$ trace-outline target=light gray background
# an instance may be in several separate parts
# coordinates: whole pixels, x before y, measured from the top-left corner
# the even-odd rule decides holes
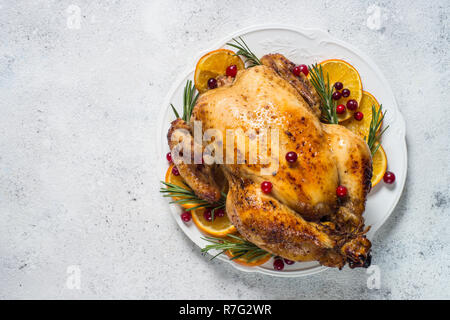
[[[449,57],[449,1],[241,1],[72,1],[0,1],[0,298],[195,298],[228,299],[232,298],[301,299],[312,298],[351,299],[372,298],[391,299],[450,298],[449,275],[450,152],[448,138],[450,132]],[[373,262],[381,269],[381,290],[368,290],[366,270],[331,270],[307,278],[283,279],[240,272],[220,261],[209,262],[180,230],[169,215],[167,205],[158,193],[160,172],[155,169],[156,158],[165,156],[155,152],[155,125],[162,100],[175,78],[198,53],[237,29],[261,23],[280,23],[321,29],[358,47],[374,59],[389,80],[406,120],[409,164],[405,191],[395,211],[375,237]],[[67,269],[71,265],[80,266],[81,290],[71,290],[66,287]],[[67,10],[71,4],[81,9],[80,29],[71,29]],[[381,21],[376,21],[376,12],[381,12]]]

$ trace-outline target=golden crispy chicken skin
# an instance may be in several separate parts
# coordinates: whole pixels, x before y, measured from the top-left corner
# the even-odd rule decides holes
[[[296,261],[319,261],[322,265],[341,268],[348,262],[351,267],[366,266],[370,264],[370,242],[365,236],[363,214],[372,172],[372,160],[367,144],[360,138],[342,126],[322,124],[319,120],[317,95],[305,77],[293,77],[292,72],[287,72],[294,65],[282,55],[267,55],[260,60],[265,64],[240,71],[232,84],[227,83],[222,87],[207,91],[200,96],[193,111],[191,121],[201,121],[203,131],[214,129],[222,133],[223,140],[214,140],[213,145],[226,154],[227,130],[244,132],[245,145],[234,145],[235,161],[240,154],[245,161],[241,163],[224,163],[217,166],[224,172],[229,185],[226,206],[228,216],[237,229],[247,240],[272,253]],[[269,143],[270,164],[250,161],[249,147],[266,130],[278,132],[276,148]],[[206,200],[211,201],[211,194],[217,194],[218,187],[211,182],[206,173],[195,180],[195,170],[184,167],[179,172],[200,197],[208,189]],[[348,188],[348,197],[344,200],[337,198],[336,189],[340,184]],[[270,181],[274,187],[269,194],[264,194],[260,188],[263,181]],[[297,152],[298,160],[293,164],[286,161],[285,154],[291,151]],[[278,164],[272,168],[273,161]]]
[[[320,100],[314,88],[305,75],[301,72],[299,76],[294,76],[293,70],[296,65],[281,54],[269,54],[261,57],[261,62],[265,65],[270,67],[279,75],[284,79],[290,83],[299,93],[304,99],[316,115],[320,116],[321,113],[320,108]]]
[[[191,130],[190,126],[182,119],[177,119],[172,122],[167,136],[169,145],[178,170],[186,183],[193,189],[197,196],[212,203],[216,202],[221,198],[220,190],[214,178],[214,167],[212,166],[199,164],[194,164],[194,139],[192,139]],[[180,143],[185,143],[189,144],[191,153],[188,155],[189,161],[176,160],[180,155],[176,155],[176,145]]]

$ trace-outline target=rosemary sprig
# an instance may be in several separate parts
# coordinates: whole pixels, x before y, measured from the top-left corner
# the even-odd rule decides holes
[[[225,44],[232,47],[238,49],[236,55],[243,56],[245,59],[245,63],[247,64],[248,62],[248,67],[251,67],[262,64],[258,57],[253,53],[245,42],[241,37],[238,37],[238,39],[234,38],[231,40],[235,42],[230,42]]]
[[[372,117],[369,129],[368,137],[364,137],[371,151],[372,157],[373,157],[379,148],[381,143],[377,143],[384,132],[388,129],[389,125],[381,131],[382,132],[377,133],[381,126],[386,112],[382,113],[382,104],[377,112],[375,105],[372,105]]]
[[[162,181],[160,182],[166,186],[160,189],[160,192],[163,193],[163,197],[176,197],[180,199],[174,200],[169,203],[180,204],[195,203],[195,206],[185,210],[188,211],[193,210],[199,208],[206,207],[210,206],[210,203],[204,200],[199,198],[186,184],[184,187]]]
[[[183,101],[183,116],[181,117],[185,122],[189,123],[193,109],[195,105],[199,95],[198,91],[196,94],[196,89],[194,85],[191,80],[188,80],[184,88]],[[173,105],[174,104],[170,104],[171,107],[174,113],[177,118],[180,118],[179,114]]]
[[[188,80],[184,89],[183,104],[183,120],[189,123],[191,117],[192,111],[198,98],[199,94],[199,93],[195,94],[196,90],[195,86],[194,85],[191,80]]]
[[[243,257],[248,261],[246,262],[251,262],[270,254],[266,251],[258,247],[254,244],[238,236],[229,234],[227,237],[232,239],[229,240],[225,238],[207,237],[201,238],[213,244],[207,245],[201,249],[201,253],[206,253],[211,250],[220,250],[220,252],[211,258],[211,260],[224,253],[229,249],[233,255],[233,257],[229,259],[232,260]]]
[[[222,192],[220,200],[216,203],[212,204],[207,201],[202,199],[198,197],[195,193],[188,185],[184,183],[184,186],[180,186],[162,181],[160,182],[166,186],[160,189],[160,192],[163,193],[163,197],[175,197],[180,199],[171,201],[170,203],[175,204],[183,205],[184,204],[196,204],[192,207],[185,210],[188,211],[194,210],[200,208],[211,208],[212,221],[214,221],[214,214],[217,209],[225,208],[226,202],[226,194]]]
[[[322,67],[323,66],[315,64],[308,67],[311,76],[310,81],[314,87],[319,96],[321,100],[320,108],[321,108],[323,120],[324,120],[331,124],[338,124],[336,109],[336,102],[332,98],[332,88],[330,85],[329,76],[327,72],[327,79],[325,80]]]
[[[180,118],[180,117],[177,111],[171,102],[170,105],[176,117],[176,118]]]

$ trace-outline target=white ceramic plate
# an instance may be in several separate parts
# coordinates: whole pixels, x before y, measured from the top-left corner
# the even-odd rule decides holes
[[[222,47],[234,37],[242,36],[253,52],[259,57],[269,53],[279,53],[283,54],[292,61],[299,64],[310,64],[333,58],[346,60],[354,66],[360,73],[364,89],[373,94],[387,112],[384,121],[384,126],[390,126],[383,136],[382,143],[388,157],[388,169],[396,174],[396,183],[390,186],[381,182],[369,193],[365,214],[366,225],[372,226],[367,236],[371,239],[378,228],[383,224],[395,208],[403,189],[406,178],[407,168],[407,150],[405,140],[405,122],[399,110],[393,93],[387,81],[379,69],[369,57],[352,46],[342,41],[334,39],[324,32],[317,30],[301,29],[293,27],[271,25],[254,27],[242,30],[233,34],[219,42],[213,47],[200,53],[193,59],[186,72],[181,75],[169,92],[161,108],[159,126],[157,130],[159,158],[159,168],[162,181],[168,166],[164,156],[169,150],[167,143],[166,136],[171,121],[175,119],[169,104],[173,103],[181,113],[183,89],[187,79],[193,79],[195,64],[201,56],[208,52]],[[283,271],[274,271],[272,259],[263,265],[258,267],[249,268],[234,263],[224,256],[218,258],[233,265],[237,269],[248,272],[258,272],[275,276],[292,277],[309,275],[328,269],[315,262],[296,263],[292,265],[286,265]],[[200,247],[204,247],[208,243],[201,239],[202,235],[193,223],[185,224],[179,217],[181,210],[177,205],[170,205],[171,213],[175,220],[188,237]]]

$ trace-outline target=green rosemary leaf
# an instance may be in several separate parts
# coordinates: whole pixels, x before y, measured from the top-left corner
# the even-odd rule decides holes
[[[233,253],[233,257],[230,258],[230,260],[234,260],[242,257],[246,254],[246,251],[243,252],[239,254]]]
[[[181,118],[183,120],[188,123],[190,122],[191,115],[196,103],[199,96],[199,95],[198,91],[196,94],[196,89],[194,84],[193,84],[191,80],[187,80],[186,84],[183,91],[183,114]],[[170,104],[177,118],[180,118],[180,117],[173,104]]]
[[[372,117],[367,138],[365,136],[365,139],[371,151],[372,157],[375,155],[380,146],[379,140],[384,132],[387,130],[389,126],[385,127],[384,129],[379,132],[379,130],[382,125],[386,112],[383,113],[381,104],[380,107],[377,111],[375,105],[372,105]]]
[[[375,147],[373,148],[372,148],[371,152],[372,158],[378,150],[381,145],[382,144],[377,143]]]
[[[267,251],[261,250],[263,252],[257,251],[256,251],[247,255],[247,260],[248,262],[252,262],[269,254],[269,253],[265,252]]]
[[[219,250],[220,252],[214,256],[213,256],[211,260],[215,258],[219,255],[225,253],[228,249],[233,253],[233,257],[230,258],[230,260],[241,258],[245,258],[249,262],[255,261],[257,259],[270,254],[264,250],[258,247],[254,244],[238,236],[229,234],[226,238],[205,237],[201,238],[213,244],[207,245],[201,249],[201,253],[206,253],[212,250]]]
[[[176,118],[180,118],[180,117],[177,111],[171,102],[170,105],[176,117]]]
[[[229,237],[242,242],[244,241],[246,241],[241,238],[241,237],[231,234],[227,236]]]
[[[235,42],[230,42],[225,44],[238,50],[235,55],[242,56],[245,58],[245,63],[248,64],[248,67],[252,67],[258,65],[262,65],[261,61],[258,58],[250,49],[243,39],[239,36],[238,39],[234,38],[231,40]]]
[[[224,253],[226,251],[224,250],[215,255],[209,260],[212,260],[216,258],[216,257]]]
[[[320,106],[322,113],[322,119],[327,122],[331,124],[338,124],[338,120],[336,110],[336,102],[332,98],[333,91],[330,85],[329,76],[328,72],[327,75],[326,80],[325,80],[322,67],[323,66],[315,64],[308,67],[310,74],[310,81],[319,96],[321,101]]]
[[[181,205],[186,204],[193,204],[193,206],[184,211],[190,211],[201,208],[212,208],[212,216],[214,220],[214,211],[221,208],[225,208],[226,198],[226,194],[222,192],[222,196],[218,202],[213,204],[209,202],[198,197],[192,189],[188,185],[184,183],[184,187],[173,184],[167,182],[161,181],[162,184],[165,185],[165,188],[161,188],[160,191],[163,197],[178,198],[181,199],[174,200],[169,203]]]

